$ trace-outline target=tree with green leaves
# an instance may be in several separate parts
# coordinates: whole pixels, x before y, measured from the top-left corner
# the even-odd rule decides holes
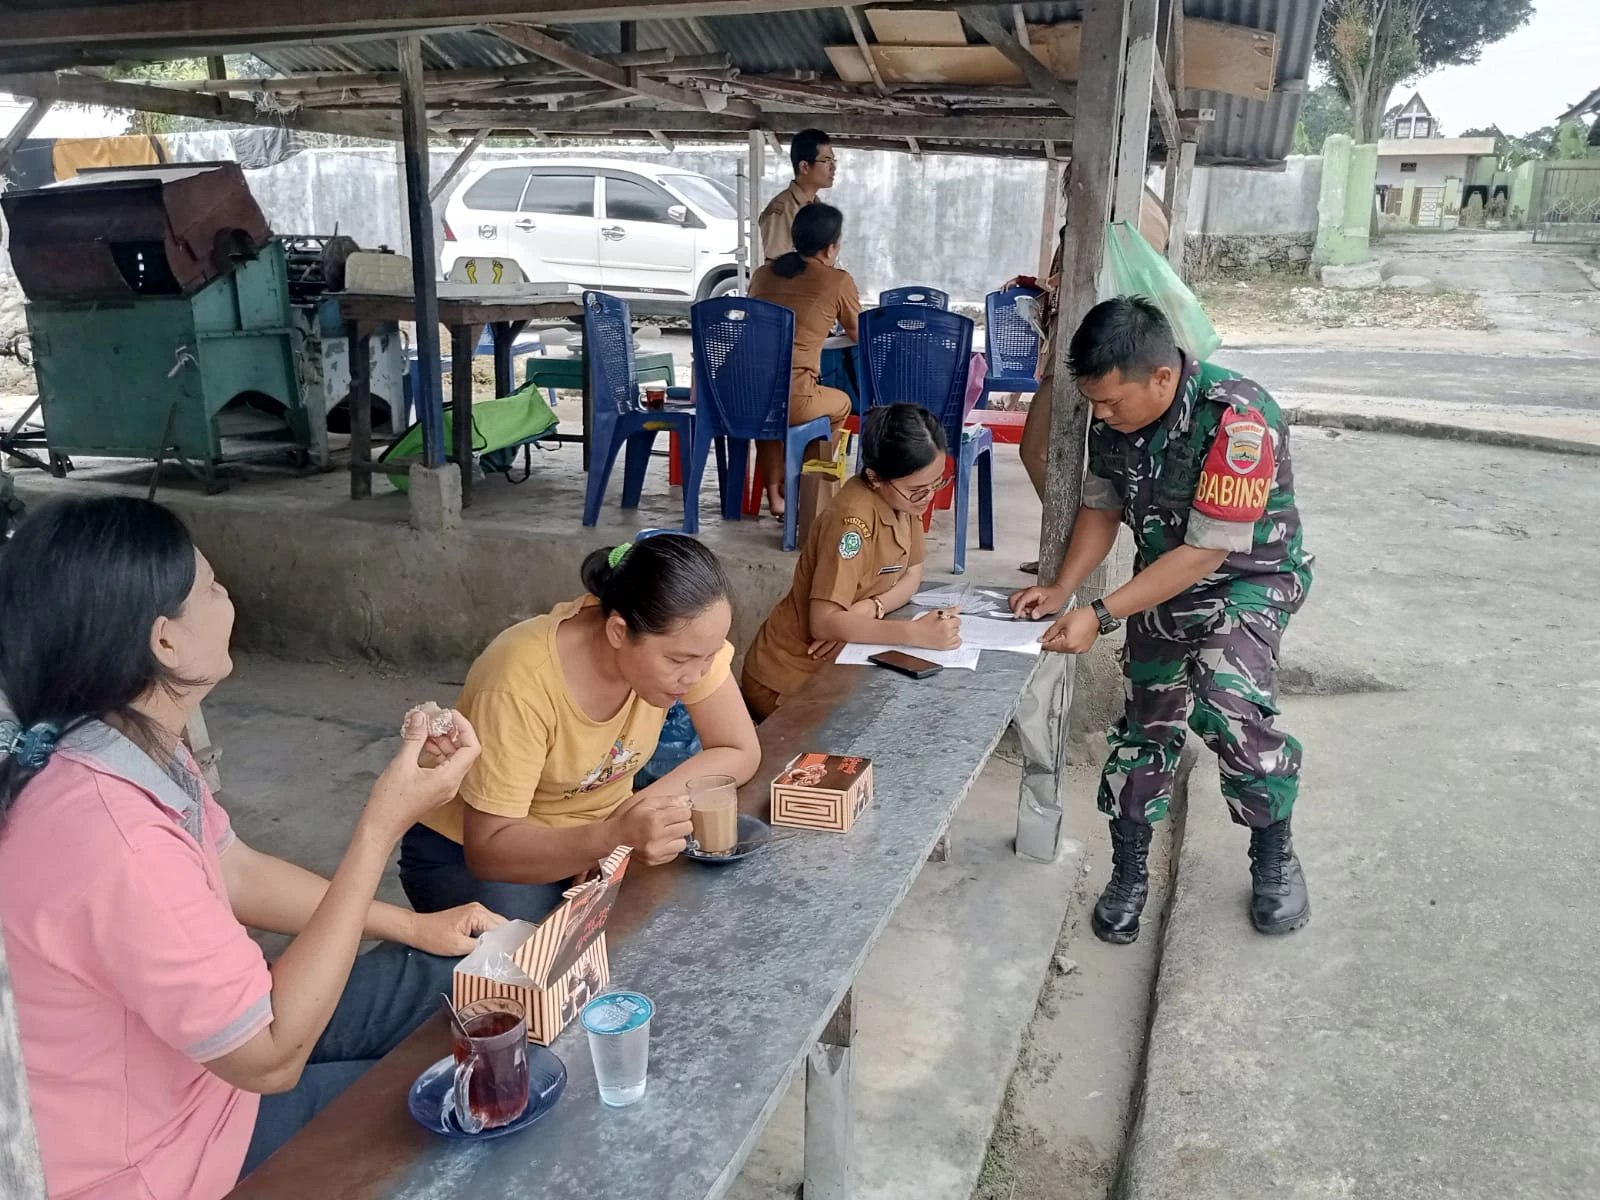
[[[1476,63],[1483,49],[1525,24],[1533,14],[1533,0],[1325,0],[1316,41],[1316,56],[1351,109],[1353,128],[1358,141],[1378,141],[1389,96],[1397,85],[1442,66]]]
[[[1354,133],[1350,107],[1334,83],[1325,82],[1307,91],[1305,95],[1300,118],[1296,128],[1294,152],[1298,154],[1319,154],[1327,136],[1336,133]]]

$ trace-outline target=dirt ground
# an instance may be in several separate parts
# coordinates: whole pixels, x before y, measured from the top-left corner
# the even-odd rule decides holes
[[[1396,288],[1341,290],[1323,288],[1301,275],[1263,275],[1244,279],[1218,279],[1199,282],[1194,289],[1216,328],[1224,335],[1290,328],[1317,329],[1342,328],[1441,329],[1487,330],[1490,326],[1473,291],[1444,290],[1425,293]]]

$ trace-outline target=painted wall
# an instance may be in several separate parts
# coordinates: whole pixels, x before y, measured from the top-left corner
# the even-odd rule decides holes
[[[1448,177],[1461,181],[1467,177],[1469,158],[1465,155],[1447,155],[1391,156],[1387,154],[1379,158],[1375,184],[1399,187],[1409,182],[1419,187],[1441,187]],[[1400,172],[1401,161],[1417,162],[1416,172]]]

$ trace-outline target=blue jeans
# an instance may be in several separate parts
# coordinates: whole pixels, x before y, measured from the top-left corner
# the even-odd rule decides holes
[[[338,1005],[312,1052],[296,1086],[286,1093],[262,1096],[256,1124],[241,1175],[248,1174],[308,1123],[317,1113],[440,1008],[440,993],[450,993],[455,959],[437,957],[391,942],[357,957]]]
[[[400,846],[399,877],[406,895],[416,912],[435,912],[475,901],[507,919],[539,921],[558,905],[570,881],[541,884],[526,884],[479,880],[469,871],[462,845],[418,823],[404,835]]]

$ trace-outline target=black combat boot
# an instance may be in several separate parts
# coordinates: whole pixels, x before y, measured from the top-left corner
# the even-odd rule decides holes
[[[1283,934],[1299,929],[1308,923],[1311,915],[1308,891],[1301,866],[1293,849],[1289,818],[1263,828],[1252,828],[1249,852],[1253,885],[1251,919],[1255,929],[1264,934]]]
[[[1113,852],[1112,876],[1093,909],[1091,924],[1095,935],[1103,941],[1118,944],[1132,943],[1138,938],[1140,918],[1148,895],[1148,854],[1152,836],[1152,827],[1149,823],[1123,818],[1113,818],[1109,823]]]

